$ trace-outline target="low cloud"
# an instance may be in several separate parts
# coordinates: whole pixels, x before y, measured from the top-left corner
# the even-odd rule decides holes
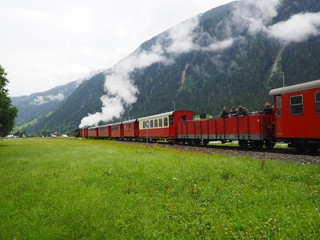
[[[65,97],[62,93],[58,93],[57,95],[39,96],[34,100],[38,106],[39,105],[45,104],[51,101],[63,101]]]
[[[203,48],[203,50],[210,51],[220,51],[230,47],[234,44],[235,40],[238,40],[234,38],[230,38],[222,41],[220,41],[214,42],[207,47]]]
[[[233,11],[231,22],[229,28],[234,27],[240,31],[246,31],[251,34],[255,34],[259,32],[264,32],[268,34],[268,36],[276,39],[286,44],[292,42],[302,42],[307,40],[311,37],[314,37],[320,35],[320,12],[316,13],[300,13],[292,16],[289,20],[280,22],[270,26],[267,26],[271,23],[272,19],[278,15],[278,9],[284,0],[243,0],[243,4],[239,4],[239,7]]]
[[[234,27],[240,31],[240,32],[246,30],[251,34],[255,34],[266,29],[266,26],[274,17],[278,15],[277,9],[281,4],[283,0],[244,0],[242,5],[241,3],[238,8],[234,10],[232,14],[232,18],[230,23],[230,27]]]
[[[317,13],[302,13],[292,16],[289,20],[280,22],[271,26],[266,30],[269,36],[277,39],[285,43],[296,42],[303,42],[307,40],[311,37],[320,36],[320,12]]]
[[[188,52],[196,48],[195,44],[193,43],[194,35],[193,30],[198,26],[199,22],[199,18],[197,17],[184,22],[181,24],[169,30],[169,35],[172,41],[172,43],[166,50],[168,53],[173,54],[180,54]]]

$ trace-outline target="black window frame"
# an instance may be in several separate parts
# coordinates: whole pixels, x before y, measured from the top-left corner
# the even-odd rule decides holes
[[[281,96],[280,96],[276,98],[276,102],[277,112],[277,117],[281,117],[282,113],[282,101]]]
[[[320,114],[320,91],[316,92],[315,93],[315,112],[318,114]],[[317,95],[319,95],[318,98],[319,98],[317,102]],[[317,111],[317,107],[318,105],[318,109]]]
[[[298,95],[293,95],[289,97],[290,114],[290,115],[295,116],[304,115],[304,99],[303,94],[296,94]],[[292,104],[292,99],[294,98],[298,98],[296,97],[301,97],[302,100],[301,103],[296,103]],[[297,113],[295,112],[296,110],[293,111],[293,109],[297,109],[297,107],[301,108],[299,107],[302,106],[302,111]]]
[[[168,126],[168,118],[166,116],[163,120],[163,126],[166,127]]]
[[[174,116],[170,116],[170,126],[173,126],[174,124]]]
[[[162,118],[159,118],[159,127],[163,127],[163,123]]]

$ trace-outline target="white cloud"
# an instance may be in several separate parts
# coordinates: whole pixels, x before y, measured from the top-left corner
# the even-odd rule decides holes
[[[94,70],[99,69],[107,69],[132,52],[143,42],[165,30],[197,14],[208,10],[214,7],[232,1],[230,0],[218,0],[213,2],[209,0],[203,0],[199,3],[191,0],[153,0],[140,0],[132,1],[126,0],[112,1],[94,0],[90,1],[80,0],[60,0],[50,1],[32,0],[28,1],[20,0],[1,0],[0,17],[0,29],[2,33],[0,40],[0,63],[6,70],[8,74],[10,94],[14,96],[47,90],[56,86],[84,77]]]
[[[172,44],[166,50],[170,53],[179,54],[187,52],[195,48],[193,41],[194,36],[193,31],[198,25],[199,21],[198,22],[199,18],[195,17],[182,23],[177,26],[176,26],[169,31],[170,37],[172,40]]]
[[[224,41],[214,42],[208,46],[205,50],[210,51],[220,51],[225,49],[231,47],[236,39],[232,38],[228,38],[230,39],[222,40]]]
[[[320,35],[320,12],[316,13],[302,13],[292,16],[289,20],[280,22],[271,26],[266,30],[268,34],[272,37],[280,40],[285,43],[296,42],[302,42],[307,40],[311,37],[318,36]]]
[[[39,105],[45,104],[51,101],[63,101],[65,97],[63,94],[64,93],[59,93],[56,95],[40,96],[39,96],[34,100],[38,106]]]
[[[261,31],[265,29],[265,27],[270,21],[273,17],[277,16],[277,8],[281,5],[283,0],[243,0],[243,4],[233,12],[233,15],[230,24],[241,30],[247,29],[249,33],[254,34]]]

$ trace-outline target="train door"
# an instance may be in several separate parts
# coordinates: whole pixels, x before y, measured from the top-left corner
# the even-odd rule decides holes
[[[282,101],[281,96],[276,96],[275,99],[275,130],[276,136],[281,138],[283,135],[283,126],[282,109]]]
[[[175,122],[174,115],[170,115],[172,116],[169,116],[169,136],[171,137],[175,137],[176,134],[175,129],[176,131],[175,126]]]

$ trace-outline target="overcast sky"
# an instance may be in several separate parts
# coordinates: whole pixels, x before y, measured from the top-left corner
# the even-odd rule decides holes
[[[189,18],[223,4],[231,2],[231,0],[116,0],[27,0],[0,0],[0,65],[5,68],[10,82],[8,86],[10,96],[28,95],[35,92],[44,91],[84,77],[93,71],[111,67],[123,58],[138,48],[141,43]]]

